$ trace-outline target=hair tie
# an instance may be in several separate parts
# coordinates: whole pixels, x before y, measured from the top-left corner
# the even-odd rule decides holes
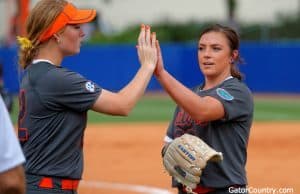
[[[17,36],[17,40],[19,44],[20,45],[22,50],[26,49],[33,48],[32,42],[26,37],[23,37]]]

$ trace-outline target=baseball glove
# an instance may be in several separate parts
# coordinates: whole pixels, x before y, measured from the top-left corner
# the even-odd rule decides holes
[[[221,152],[217,152],[205,143],[204,141],[197,137],[189,134],[185,134],[177,138],[163,148],[162,153],[163,160],[163,164],[165,168],[169,175],[173,177],[179,182],[186,186],[188,190],[194,189],[200,181],[200,176],[208,161],[222,161],[223,157]]]

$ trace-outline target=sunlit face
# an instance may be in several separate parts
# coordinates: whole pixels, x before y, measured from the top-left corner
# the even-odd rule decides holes
[[[219,32],[212,32],[214,31],[203,34],[202,37],[201,35],[198,45],[198,60],[200,68],[205,77],[225,77],[230,75],[230,66],[231,66],[230,62],[232,57],[232,53],[227,39],[225,35],[223,33]]]
[[[59,42],[58,44],[62,51],[64,56],[68,56],[76,54],[80,52],[80,48],[84,35],[81,25],[77,24],[73,25],[67,25],[60,35]]]

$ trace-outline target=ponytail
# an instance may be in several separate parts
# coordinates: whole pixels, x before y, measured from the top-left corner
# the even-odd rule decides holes
[[[19,63],[22,69],[25,69],[27,65],[31,63],[37,52],[37,46],[34,46],[32,42],[32,41],[25,37],[19,37],[18,35],[17,40],[20,47],[19,52]]]

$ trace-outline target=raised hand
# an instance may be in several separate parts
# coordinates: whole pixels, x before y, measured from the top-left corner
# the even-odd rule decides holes
[[[163,61],[161,50],[158,39],[156,42],[157,55],[158,59],[157,60],[157,64],[154,72],[155,76],[159,76],[162,71],[164,70],[164,66]]]
[[[151,33],[151,31],[150,26],[142,24],[141,26],[141,30],[138,38],[138,42],[137,49],[139,60],[142,66],[148,67],[149,68],[153,70],[155,69],[157,63],[157,59],[158,55],[157,56],[156,41],[156,33],[154,32]]]

